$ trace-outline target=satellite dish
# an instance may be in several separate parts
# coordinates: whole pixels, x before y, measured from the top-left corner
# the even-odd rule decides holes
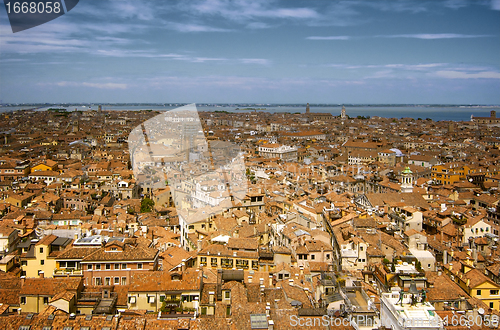
[[[478,311],[479,314],[482,315],[483,315],[485,311],[484,310],[483,308],[479,308]]]

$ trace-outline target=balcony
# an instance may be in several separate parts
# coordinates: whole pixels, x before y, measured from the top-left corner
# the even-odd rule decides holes
[[[61,268],[59,269],[54,269],[53,276],[53,277],[62,276],[83,276],[83,271],[80,269],[65,268]]]

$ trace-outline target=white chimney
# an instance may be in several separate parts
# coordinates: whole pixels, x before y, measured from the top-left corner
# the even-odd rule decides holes
[[[445,212],[447,209],[446,205],[447,204],[443,203],[441,205],[441,212]]]

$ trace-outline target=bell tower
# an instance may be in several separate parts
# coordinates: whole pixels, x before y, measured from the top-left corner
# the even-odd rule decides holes
[[[412,193],[413,191],[413,184],[412,186],[413,178],[413,173],[408,166],[402,172],[401,174],[402,178],[401,189],[401,193]]]

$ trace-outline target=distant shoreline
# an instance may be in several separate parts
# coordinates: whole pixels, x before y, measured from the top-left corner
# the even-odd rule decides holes
[[[489,117],[491,109],[500,113],[500,105],[428,105],[424,104],[418,105],[400,105],[396,104],[388,105],[355,105],[351,104],[339,105],[326,105],[310,104],[310,113],[329,113],[335,116],[339,116],[343,105],[345,106],[347,115],[354,119],[359,116],[364,117],[398,118],[430,119],[437,121],[470,121],[471,115],[475,117]],[[142,104],[134,103],[126,104],[66,104],[29,104],[5,106],[0,107],[0,113],[16,111],[45,111],[50,108],[65,109],[69,112],[74,111],[97,111],[99,105],[101,105],[103,111],[168,111],[180,107],[186,104]],[[281,104],[277,105],[259,104],[252,105],[248,104],[196,104],[198,111],[203,112],[215,112],[238,113],[251,112],[263,114],[273,113],[305,114],[307,105],[295,104]]]

